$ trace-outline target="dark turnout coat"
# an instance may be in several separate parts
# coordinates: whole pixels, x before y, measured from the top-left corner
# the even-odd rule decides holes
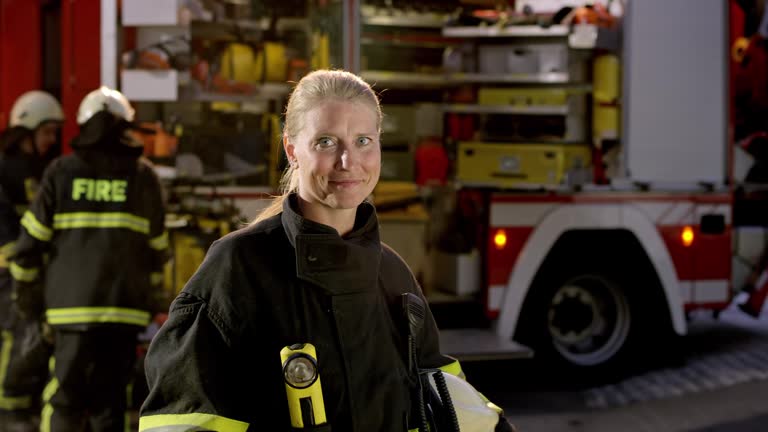
[[[296,197],[291,195],[280,214],[220,239],[211,248],[202,265],[173,303],[168,320],[152,342],[145,363],[150,392],[141,410],[140,431],[214,430],[219,431],[290,431],[290,420],[280,357],[282,347],[307,342],[316,346],[318,365],[327,417],[333,431],[406,431],[405,420],[410,404],[405,345],[396,312],[401,293],[423,294],[403,260],[379,239],[379,226],[373,206],[365,202],[358,207],[355,229],[342,239],[333,228],[307,220],[296,212]],[[421,367],[456,367],[455,360],[439,353],[438,332],[430,312],[417,342]]]
[[[152,275],[160,276],[169,239],[164,227],[164,207],[161,185],[149,162],[140,157],[142,148],[124,146],[118,138],[104,133],[92,135],[87,132],[103,124],[97,120],[110,114],[105,111],[85,124],[72,143],[75,153],[57,158],[47,167],[35,199],[21,219],[22,230],[14,249],[11,270],[19,297],[32,297],[36,286],[42,282],[45,289],[45,312],[48,323],[57,327],[78,330],[107,326],[128,326],[137,330],[148,325],[153,307]]]

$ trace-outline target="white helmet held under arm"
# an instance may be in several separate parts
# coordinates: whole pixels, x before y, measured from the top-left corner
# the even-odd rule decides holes
[[[106,110],[119,117],[127,121],[133,121],[134,115],[134,110],[124,95],[117,90],[113,90],[105,86],[101,87],[88,93],[82,101],[79,107],[77,117],[77,123],[81,125],[88,121],[92,116],[101,111]]]
[[[495,405],[491,404],[486,400],[482,396],[472,385],[465,380],[449,373],[443,373],[448,391],[457,417],[460,432],[493,432],[500,419],[498,409]],[[429,374],[429,381],[435,392],[439,394],[438,388],[434,378],[434,374]]]
[[[52,95],[43,91],[35,90],[24,93],[16,100],[11,110],[9,124],[10,127],[22,126],[34,131],[43,123],[50,121],[60,122],[64,121],[64,114],[60,103]]]

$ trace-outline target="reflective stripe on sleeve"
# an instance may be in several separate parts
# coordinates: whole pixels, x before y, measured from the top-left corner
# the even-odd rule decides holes
[[[168,234],[166,230],[162,234],[149,240],[149,244],[152,249],[159,250],[163,250],[168,248],[169,244]]]
[[[150,313],[146,311],[126,308],[112,307],[81,307],[77,308],[65,308],[47,309],[46,314],[48,322],[52,325],[80,324],[91,323],[117,323],[144,326],[148,325],[150,320]]]
[[[443,366],[439,367],[439,369],[446,373],[465,379],[465,375],[458,360]]]
[[[244,422],[231,419],[224,417],[211,414],[195,413],[189,414],[164,414],[145,416],[139,418],[139,432],[177,432],[197,430],[208,430],[222,432],[245,432],[248,428],[250,424]]]
[[[21,220],[21,224],[31,236],[41,241],[46,242],[50,241],[53,235],[52,229],[39,222],[35,216],[31,211],[26,211]]]
[[[76,212],[72,213],[59,213],[54,215],[54,229],[61,230],[67,229],[90,228],[120,228],[127,229],[144,234],[149,234],[149,221],[145,218],[133,215],[129,213],[115,212]]]
[[[24,282],[32,282],[36,280],[39,274],[39,268],[26,268],[21,266],[14,262],[11,262],[9,269],[12,277],[16,280]]]

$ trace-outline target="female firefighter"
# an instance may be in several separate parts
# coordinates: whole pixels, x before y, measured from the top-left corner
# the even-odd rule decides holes
[[[381,109],[376,95],[368,84],[349,72],[320,70],[308,74],[296,86],[286,106],[283,145],[289,164],[283,179],[283,192],[251,225],[214,242],[200,268],[172,304],[168,319],[151,344],[145,362],[149,392],[141,411],[140,431],[287,431],[296,429],[346,431],[406,431],[413,428],[411,402],[414,397],[406,341],[397,312],[403,294],[409,293],[423,301],[421,290],[403,259],[379,240],[379,226],[373,205],[366,201],[379,180]],[[438,330],[427,307],[414,342],[419,368],[434,368],[461,375],[459,363],[439,352]],[[493,424],[509,425],[496,411]]]

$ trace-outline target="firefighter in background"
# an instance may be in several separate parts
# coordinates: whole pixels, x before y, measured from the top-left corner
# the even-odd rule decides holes
[[[150,164],[142,158],[143,147],[131,134],[134,111],[124,96],[117,91],[102,87],[86,95],[80,105],[77,118],[81,133],[71,141],[74,153],[54,160],[46,170],[36,198],[22,219],[23,230],[16,244],[13,264],[19,267],[27,277],[14,280],[16,299],[20,309],[33,316],[43,313],[54,333],[54,353],[51,363],[52,376],[45,388],[40,430],[72,432],[84,430],[88,421],[92,432],[126,431],[127,390],[133,374],[138,333],[146,327],[155,308],[153,286],[159,284],[168,238],[164,228],[164,208],[160,183]],[[42,282],[43,290],[33,289]],[[44,273],[44,279],[34,278]],[[49,252],[47,261],[42,257]]]
[[[11,290],[11,275],[20,278],[25,276],[18,268],[9,264],[11,251],[20,231],[20,217],[34,196],[45,165],[58,154],[58,131],[64,118],[61,106],[53,96],[43,91],[30,91],[19,97],[12,107],[8,128],[0,135],[0,333],[0,409],[3,413],[0,423],[10,430],[19,431],[30,430],[33,426],[32,419],[48,374],[49,345],[41,339],[41,322],[34,317],[24,318],[12,307]]]

